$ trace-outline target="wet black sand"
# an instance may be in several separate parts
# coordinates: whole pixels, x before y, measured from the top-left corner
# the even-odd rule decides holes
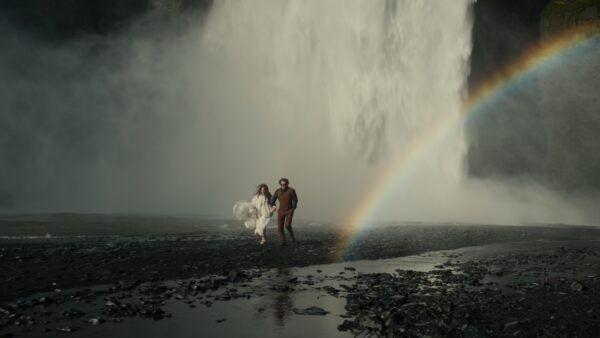
[[[101,322],[119,321],[123,318],[165,319],[170,314],[162,309],[166,298],[184,302],[188,296],[232,288],[236,291],[221,299],[210,299],[210,303],[255,296],[260,291],[253,287],[242,293],[239,285],[260,277],[269,268],[283,268],[329,263],[337,250],[338,234],[333,227],[302,224],[297,225],[298,242],[281,248],[271,228],[269,245],[259,246],[255,237],[234,222],[193,218],[156,217],[83,217],[64,215],[54,219],[27,220],[3,219],[0,228],[13,235],[52,233],[52,238],[0,238],[0,335],[33,332],[56,332],[94,325],[88,320],[96,318]],[[369,335],[487,336],[492,335],[591,336],[600,313],[599,281],[593,267],[600,253],[593,239],[600,239],[600,231],[590,227],[529,227],[419,224],[385,227],[369,231],[360,245],[347,256],[347,260],[388,258],[495,243],[525,243],[536,250],[528,251],[506,244],[497,253],[490,247],[461,256],[449,256],[434,271],[383,273],[372,274],[349,270],[353,275],[345,289],[329,289],[330,296],[346,298],[345,314],[331,322],[341,333]],[[78,303],[92,303],[100,307],[84,311],[62,307],[75,299],[62,290],[95,285],[107,285],[99,290],[77,291]],[[167,287],[163,282],[172,280],[183,281],[175,288]],[[285,279],[285,289],[296,290],[298,285]],[[208,306],[205,299],[194,298],[193,302]],[[26,298],[40,292],[50,292],[45,296]],[[54,309],[48,315],[43,309],[50,306]],[[546,248],[539,243],[554,243]]]
[[[348,291],[346,308],[350,317],[337,328],[356,334],[383,336],[482,337],[596,337],[600,331],[600,241],[561,241],[557,242],[521,242],[479,247],[446,255],[448,261],[427,272],[403,271],[359,275],[356,281]]]

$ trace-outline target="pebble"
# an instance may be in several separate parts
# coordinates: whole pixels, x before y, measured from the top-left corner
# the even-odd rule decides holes
[[[313,306],[303,309],[293,309],[293,312],[298,315],[315,315],[320,316],[327,315],[329,312],[321,308],[314,306]]]

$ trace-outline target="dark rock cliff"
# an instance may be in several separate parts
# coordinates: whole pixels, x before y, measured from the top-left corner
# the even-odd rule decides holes
[[[554,63],[545,70],[529,76],[476,116],[467,127],[468,142],[469,146],[466,160],[468,173],[473,177],[488,178],[529,177],[563,191],[600,191],[600,155],[600,143],[597,136],[600,131],[600,101],[596,97],[595,91],[600,85],[600,79],[596,75],[600,69],[600,45],[596,38],[587,42],[585,53],[575,52],[556,59]],[[470,88],[474,89],[500,70],[509,65],[525,51],[577,25],[600,22],[598,0],[506,1],[481,0],[474,5],[475,16],[473,38],[472,70],[469,80]]]
[[[540,17],[540,32],[543,39],[551,37],[577,25],[592,23],[597,25],[600,24],[600,0],[573,0],[569,1],[561,0],[552,0],[545,8]]]

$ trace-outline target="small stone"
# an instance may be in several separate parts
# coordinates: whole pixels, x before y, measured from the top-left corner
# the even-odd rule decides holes
[[[79,310],[75,309],[70,309],[62,312],[62,316],[64,317],[73,318],[79,318],[84,316],[85,314],[85,313]]]
[[[88,320],[88,324],[89,322],[90,324],[95,326],[101,324],[102,320],[99,318],[92,318]]]
[[[229,272],[227,276],[229,280],[229,281],[233,282],[237,280],[238,278],[238,272],[234,270],[233,270]]]
[[[293,312],[298,315],[318,315],[320,316],[327,315],[329,312],[321,308],[313,306],[301,310],[299,309],[293,309]]]
[[[338,330],[343,332],[345,331],[349,331],[358,326],[357,324],[353,322],[348,320],[344,320],[344,322],[337,327]]]
[[[69,326],[64,326],[66,327],[57,328],[56,330],[60,332],[69,333],[75,332],[77,328]]]

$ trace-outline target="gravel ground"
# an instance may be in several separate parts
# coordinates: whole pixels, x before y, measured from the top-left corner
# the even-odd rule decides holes
[[[268,231],[269,243],[265,246],[259,246],[257,238],[239,224],[231,222],[226,226],[208,225],[212,223],[225,224],[225,221],[209,221],[186,218],[109,218],[100,220],[70,216],[53,221],[46,219],[17,223],[13,220],[0,220],[0,229],[9,229],[11,233],[20,235],[49,233],[68,237],[0,239],[0,301],[12,301],[24,296],[41,291],[135,280],[160,280],[195,277],[244,269],[304,266],[331,262],[338,248],[339,236],[334,227],[300,225],[296,227],[298,242],[280,248],[273,226]],[[391,258],[427,252],[493,243],[547,239],[586,239],[600,236],[600,232],[592,228],[483,226],[471,225],[423,225],[389,226],[372,230],[364,234],[361,244],[346,255],[347,260]],[[112,232],[124,235],[105,235]],[[74,233],[87,237],[73,237]]]
[[[596,337],[600,329],[600,242],[576,242],[567,242],[571,247],[559,247],[541,252],[513,253],[497,254],[487,258],[469,259],[463,262],[461,257],[455,257],[431,272],[398,271],[393,274],[361,274],[348,292],[346,308],[350,317],[339,326],[340,330],[363,336],[450,337]],[[534,248],[537,243],[529,243]]]
[[[600,300],[597,259],[600,255],[599,248],[580,244],[600,238],[600,231],[589,227],[442,225],[413,225],[379,227],[366,233],[361,243],[346,256],[348,260],[389,258],[496,243],[551,243],[556,240],[579,244],[575,247],[550,247],[546,250],[531,252],[517,248],[496,252],[491,248],[486,249],[486,255],[471,252],[463,257],[448,257],[448,261],[431,272],[399,271],[393,274],[358,274],[351,287],[339,295],[347,299],[345,321],[337,328],[341,331],[366,336],[592,336],[599,328]],[[298,242],[280,248],[274,229],[270,229],[268,246],[259,246],[257,238],[234,222],[211,222],[189,218],[112,218],[93,223],[73,216],[69,221],[30,220],[21,222],[17,232],[14,219],[0,219],[0,229],[6,229],[11,236],[39,235],[45,232],[64,236],[45,238],[2,237],[0,243],[0,334],[17,326],[35,325],[43,313],[39,309],[27,316],[27,310],[59,301],[61,289],[98,285],[113,285],[108,289],[80,293],[79,298],[109,297],[105,315],[114,319],[129,316],[159,319],[167,316],[158,303],[149,300],[131,308],[121,307],[118,301],[110,298],[111,293],[132,291],[143,296],[175,297],[175,292],[159,283],[169,280],[197,279],[192,283],[181,287],[196,292],[218,289],[229,283],[250,280],[269,268],[304,266],[329,263],[338,249],[339,235],[334,227],[299,224],[296,228]],[[26,296],[54,290],[58,296],[31,300]],[[62,317],[78,318],[83,315],[65,308]],[[75,229],[87,229],[86,233],[75,233]],[[110,235],[117,229],[123,234]]]

